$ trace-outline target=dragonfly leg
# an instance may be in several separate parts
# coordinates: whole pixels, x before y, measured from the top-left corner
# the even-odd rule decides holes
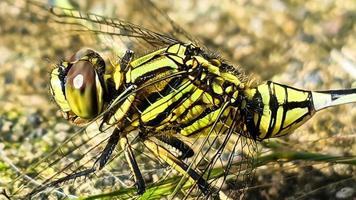
[[[126,136],[120,138],[120,144],[122,148],[125,152],[125,156],[130,168],[132,173],[133,173],[135,182],[137,189],[137,193],[139,194],[143,194],[145,190],[145,183],[143,177],[139,168],[136,160],[131,147]]]
[[[169,151],[165,148],[157,144],[159,143],[154,141],[156,138],[151,137],[151,138],[144,140],[144,143],[147,148],[163,161],[170,165],[171,166],[181,174],[186,177],[188,178],[196,184],[197,184],[199,188],[203,194],[208,196],[208,195],[212,194],[212,192],[209,183],[196,171],[177,157],[175,156]]]
[[[120,134],[118,129],[115,129],[109,139],[107,144],[102,152],[100,157],[98,158],[94,164],[94,166],[95,166],[96,163],[99,162],[99,169],[102,169],[106,164],[110,157],[118,142],[120,137]]]
[[[159,136],[155,136],[157,139],[166,144],[170,146],[175,148],[180,151],[180,155],[176,156],[178,159],[182,160],[192,157],[194,154],[194,152],[189,146],[179,139],[173,136],[166,135],[163,135]]]

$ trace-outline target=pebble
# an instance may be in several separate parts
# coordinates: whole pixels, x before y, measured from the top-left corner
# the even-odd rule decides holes
[[[336,198],[341,199],[346,199],[352,197],[355,193],[355,189],[350,187],[345,187],[343,188],[336,193]]]

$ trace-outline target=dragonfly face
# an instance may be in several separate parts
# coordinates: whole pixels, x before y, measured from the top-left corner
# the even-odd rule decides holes
[[[85,120],[89,120],[94,118],[102,111],[104,103],[105,86],[102,75],[105,69],[105,64],[101,57],[94,51],[90,49],[82,49],[72,56],[69,62],[62,62],[56,68],[52,70],[50,80],[50,90],[56,102],[67,119],[72,119],[73,122],[78,121],[77,117]]]

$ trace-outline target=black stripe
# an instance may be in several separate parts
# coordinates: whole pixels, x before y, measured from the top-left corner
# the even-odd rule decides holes
[[[246,125],[248,131],[251,137],[255,140],[257,140],[260,135],[259,127],[261,119],[261,117],[263,113],[263,104],[262,97],[260,93],[256,87],[256,91],[253,97],[252,96],[252,100],[247,100],[246,107],[243,112],[244,112]],[[258,114],[258,120],[255,125],[254,119],[254,115],[257,114]]]
[[[219,67],[219,71],[225,73],[229,73],[233,75],[238,77],[239,76],[242,74],[240,69],[231,65],[225,63],[219,59],[217,59],[221,62],[221,66]],[[240,78],[239,80],[241,81]]]
[[[308,92],[308,96],[306,101],[298,102],[287,102],[287,103],[283,105],[284,111],[284,116],[283,120],[282,125],[283,130],[288,127],[292,125],[301,121],[306,115],[310,115],[312,110],[313,110],[313,104],[311,100],[311,92]],[[283,124],[284,124],[285,117],[287,114],[287,112],[296,108],[308,108],[308,113],[307,113],[301,117],[294,121],[286,127],[284,128]],[[286,99],[288,99],[288,96],[286,96]],[[277,135],[279,133],[278,131]]]
[[[285,104],[287,104],[288,98],[288,93],[286,88],[282,86],[283,90],[284,88],[285,94],[285,102],[283,102],[283,113],[281,122],[280,126],[281,126],[280,130],[275,134],[277,135],[283,130],[283,126],[286,118],[286,113],[287,113],[286,111]]]
[[[346,96],[344,95],[356,94],[356,88],[352,88],[354,89],[348,89],[336,90],[322,91],[318,91],[316,92],[321,93],[329,94],[331,95],[331,99],[332,101],[336,100],[341,97]]]
[[[165,96],[172,92],[174,89],[178,89],[183,80],[183,78],[181,77],[177,77],[172,79],[171,79],[165,87],[160,91],[155,92],[150,94],[148,97],[144,98],[141,102],[137,107],[138,110],[142,112],[144,112],[142,111],[151,105],[151,104],[155,102],[163,96]]]
[[[281,125],[281,129],[275,134],[277,135],[283,130],[284,130],[288,127],[300,121],[300,118],[290,124],[286,127],[284,127],[285,120],[287,115],[287,112],[293,109],[298,108],[308,108],[308,113],[305,115],[309,115],[313,107],[313,103],[311,100],[311,92],[306,91],[297,89],[279,84],[277,84],[283,87],[285,91],[285,97],[286,102],[283,105],[283,115]],[[287,88],[304,92],[308,92],[308,96],[306,101],[298,102],[288,102],[288,93]],[[305,116],[301,117],[304,118],[304,117]]]
[[[271,117],[267,134],[266,135],[264,138],[269,138],[272,134],[273,131],[276,124],[276,120],[278,108],[279,107],[277,98],[275,94],[275,87],[273,83],[269,81],[268,86],[270,98],[269,103],[269,108],[271,112]]]
[[[313,106],[310,100],[305,100],[307,101],[295,102],[288,102],[282,106],[287,110],[291,110],[295,108],[311,108]]]
[[[254,99],[259,99],[260,101],[260,103],[257,108],[258,110],[257,109],[258,117],[258,121],[254,124],[255,128],[254,128],[256,132],[256,135],[257,133],[259,138],[261,134],[260,129],[261,117],[262,119],[264,105],[262,96],[258,89],[258,86],[256,89],[256,93],[254,97]],[[252,123],[254,123],[254,122],[253,117],[252,115]]]
[[[179,117],[179,119],[184,119],[191,110],[192,109],[196,106],[198,105],[202,105],[203,107],[204,103],[200,100],[197,100],[197,101],[191,104]]]
[[[181,130],[191,125],[197,121],[203,118],[213,112],[217,110],[218,108],[219,107],[215,107],[213,108],[206,108],[199,116],[185,124],[182,125],[182,123],[179,127],[180,130],[181,128]],[[208,126],[202,127],[201,128],[196,130],[189,134],[189,136],[193,135],[210,126],[209,124]]]
[[[192,120],[187,123],[182,125],[181,123],[180,127],[182,129],[191,125],[197,121],[203,118],[212,112],[218,109],[217,107],[213,108],[207,108],[197,117],[193,120]]]
[[[171,114],[173,109],[175,108],[187,99],[191,94],[191,92],[186,92],[176,101],[169,105],[164,111],[160,113],[153,119],[145,123],[145,125],[152,126],[156,126],[160,124],[169,114]]]

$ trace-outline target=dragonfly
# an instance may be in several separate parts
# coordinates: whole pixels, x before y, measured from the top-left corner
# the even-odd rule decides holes
[[[71,181],[86,177],[96,176],[117,182],[121,181],[114,171],[126,163],[137,195],[152,195],[145,176],[144,166],[138,164],[155,160],[155,164],[178,172],[180,178],[175,182],[173,196],[218,199],[235,198],[242,195],[243,190],[230,190],[233,192],[221,192],[225,182],[230,182],[243,189],[251,181],[256,143],[269,138],[287,135],[311,118],[316,112],[325,108],[356,101],[356,89],[348,89],[321,91],[311,91],[299,89],[271,81],[256,83],[242,71],[212,53],[177,27],[191,42],[185,42],[170,35],[159,33],[125,21],[108,18],[75,10],[56,7],[47,8],[39,5],[40,9],[47,10],[56,23],[70,26],[74,31],[127,39],[138,39],[141,47],[151,46],[157,48],[152,52],[137,56],[135,51],[127,49],[122,56],[111,59],[105,58],[93,49],[84,48],[73,54],[71,58],[55,65],[50,78],[50,92],[65,118],[70,122],[84,128],[75,133],[42,160],[31,166],[29,171],[35,170],[34,179],[44,180],[28,193],[26,197],[35,197],[46,190],[56,193],[63,193],[56,188]],[[90,133],[84,129],[97,123],[97,130]],[[171,171],[164,175],[163,182],[172,179]]]

